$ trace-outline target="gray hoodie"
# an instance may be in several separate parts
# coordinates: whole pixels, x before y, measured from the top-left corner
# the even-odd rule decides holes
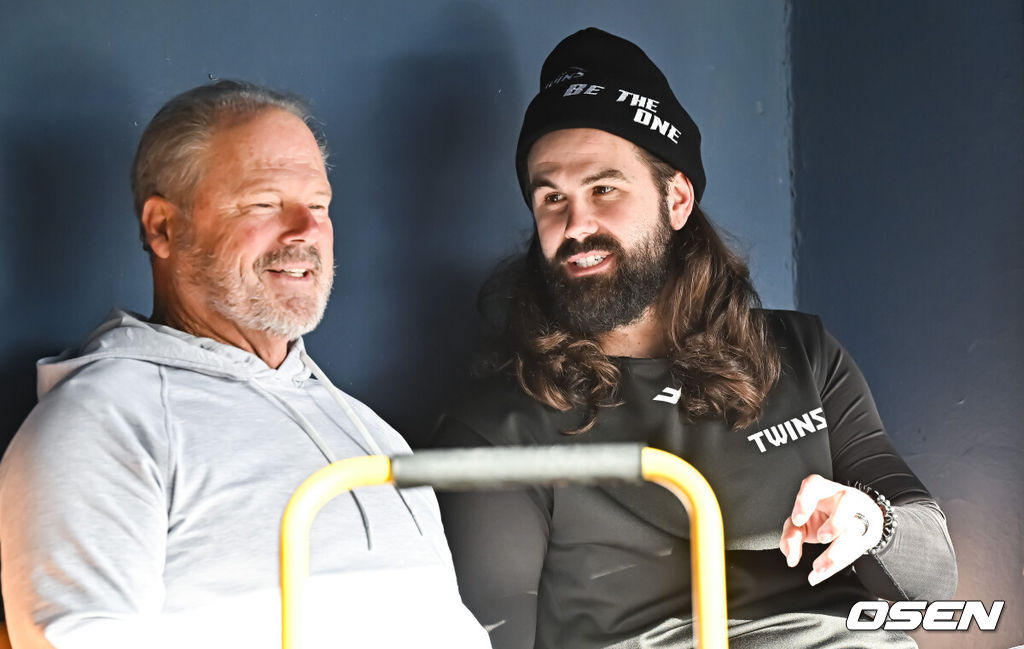
[[[252,353],[115,311],[79,350],[38,363],[39,402],[17,434],[0,464],[0,562],[8,624],[15,647],[154,647],[280,647],[278,548],[280,516],[290,495],[305,478],[334,459],[377,453],[392,455],[410,452],[406,442],[371,410],[331,385],[296,340],[279,369],[270,368]],[[360,489],[329,502],[314,523],[311,536],[310,622],[314,646],[487,647],[487,637],[460,600],[433,493],[425,488],[402,491],[385,486]]]

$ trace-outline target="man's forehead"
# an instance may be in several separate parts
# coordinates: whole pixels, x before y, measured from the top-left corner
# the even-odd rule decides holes
[[[285,183],[301,185],[308,193],[325,194],[330,196],[332,192],[328,179],[321,169],[305,165],[288,165],[279,167],[271,166],[249,168],[246,174],[233,177],[233,187],[239,191],[269,190],[280,190]]]
[[[552,131],[538,138],[531,148],[527,159],[529,164],[535,164],[587,157],[623,156],[640,159],[643,153],[638,146],[628,140],[603,130],[590,128],[571,128]]]
[[[530,151],[528,158],[528,169],[532,184],[541,177],[564,172],[583,177],[583,182],[605,179],[629,180],[634,176],[638,164],[643,164],[642,152],[635,144],[613,134],[595,129],[564,129],[550,132],[539,138]]]
[[[326,171],[319,143],[302,120],[286,111],[277,110],[273,112],[266,111],[244,121],[234,121],[216,130],[209,142],[207,152],[207,174],[218,175],[218,170],[230,173],[238,183],[258,182],[260,177],[284,173],[299,176],[309,176],[326,180]]]

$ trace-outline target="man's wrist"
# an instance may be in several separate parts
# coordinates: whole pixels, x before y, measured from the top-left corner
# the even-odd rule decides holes
[[[884,549],[888,545],[895,533],[897,522],[894,510],[890,502],[885,496],[875,489],[858,481],[850,482],[850,486],[857,489],[870,497],[882,511],[882,531],[880,539],[876,545],[866,551],[866,554],[876,555]]]

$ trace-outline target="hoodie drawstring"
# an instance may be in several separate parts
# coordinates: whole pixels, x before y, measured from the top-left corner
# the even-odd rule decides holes
[[[363,448],[367,454],[386,455],[377,442],[370,434],[365,425],[339,390],[329,379],[326,375],[304,350],[300,350],[300,358],[306,366],[327,389],[332,398],[342,408],[350,422],[357,430],[369,449]]]
[[[339,404],[349,420],[358,431],[365,442],[376,455],[386,455],[377,442],[368,431],[364,423],[349,403],[345,395],[335,386],[321,369],[304,350],[300,350],[300,357],[302,361],[318,380],[325,386],[335,402]],[[421,536],[425,533],[415,513],[401,490],[393,487],[408,512]],[[371,454],[365,447],[364,452]]]
[[[310,422],[298,411],[285,400],[262,386],[254,379],[249,379],[248,384],[270,401],[274,402],[287,411],[300,426],[321,452],[330,464],[337,461],[337,457]],[[364,529],[368,551],[372,549],[371,529],[366,511],[353,489],[349,492],[359,513]]]

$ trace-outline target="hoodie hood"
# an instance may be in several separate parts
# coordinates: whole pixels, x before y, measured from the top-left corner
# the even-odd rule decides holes
[[[57,356],[40,359],[37,363],[37,395],[40,399],[66,377],[93,362],[104,359],[114,358],[138,360],[171,367],[186,369],[212,376],[241,381],[283,378],[298,381],[308,379],[312,372],[301,359],[304,347],[301,337],[293,342],[285,359],[279,368],[271,368],[256,355],[233,346],[221,343],[209,338],[197,337],[168,326],[150,323],[140,315],[115,308],[78,348],[68,349]]]

